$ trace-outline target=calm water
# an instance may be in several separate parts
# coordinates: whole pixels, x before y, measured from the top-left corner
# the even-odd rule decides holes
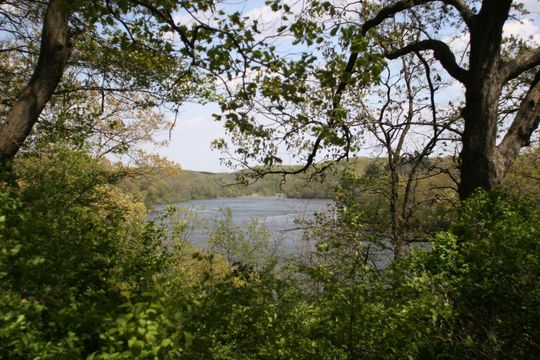
[[[301,245],[302,231],[294,219],[311,219],[314,213],[328,210],[333,203],[332,201],[323,199],[295,199],[279,197],[247,196],[249,197],[227,198],[188,201],[175,204],[179,208],[186,208],[197,212],[200,218],[207,221],[218,218],[222,215],[223,209],[231,208],[233,220],[238,224],[244,223],[255,217],[268,228],[270,232],[271,239],[275,241],[281,241],[287,250],[296,251]],[[202,231],[195,229],[190,236],[189,240],[193,243],[204,246],[206,234]],[[155,209],[158,211],[163,210],[162,206]]]

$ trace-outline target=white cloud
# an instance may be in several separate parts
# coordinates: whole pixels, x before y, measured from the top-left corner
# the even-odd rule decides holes
[[[526,39],[532,38],[536,43],[540,43],[540,28],[538,24],[532,19],[526,19],[519,21],[510,21],[505,24],[503,31],[505,36],[514,36],[525,40]]]
[[[540,12],[540,1],[538,0],[522,0],[522,2],[525,6],[526,9],[531,13],[536,13],[537,16]]]
[[[220,164],[220,160],[221,154],[217,151],[211,151],[211,142],[217,138],[224,137],[223,123],[214,121],[211,114],[217,111],[217,106],[213,104],[202,105],[198,104],[188,104],[183,107],[178,116],[177,122],[171,134],[171,143],[166,147],[157,149],[160,154],[165,156],[169,159],[178,163],[185,169],[192,170],[217,172],[230,170]],[[163,134],[163,137],[168,137],[168,134]],[[169,114],[170,118],[175,115]]]

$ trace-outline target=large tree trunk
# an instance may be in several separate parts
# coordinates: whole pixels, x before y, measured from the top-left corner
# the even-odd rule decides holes
[[[503,1],[484,1],[482,8],[478,14],[477,21],[470,30],[470,59],[468,75],[465,82],[466,91],[465,98],[465,108],[463,112],[465,126],[462,140],[461,165],[461,176],[459,189],[460,199],[466,199],[478,188],[489,190],[498,185],[502,179],[502,175],[499,170],[496,143],[498,120],[498,104],[504,82],[500,72],[501,59],[500,52],[503,26],[507,18],[510,9],[511,1],[505,0]]]
[[[499,97],[501,92],[501,85],[496,74],[491,74],[483,79],[474,79],[480,83],[469,87],[466,92],[466,106],[464,113],[465,127],[462,140],[461,165],[461,174],[459,192],[461,199],[466,199],[478,188],[489,190],[500,184],[501,179],[500,168],[497,164],[496,148],[497,122],[498,118],[497,114]]]
[[[0,125],[0,162],[4,163],[13,158],[37,121],[41,112],[52,96],[62,76],[71,51],[68,32],[69,27],[68,18],[69,14],[68,10],[69,2],[65,0],[51,0],[48,5],[44,20],[38,61],[32,77],[20,96],[15,102],[4,123]]]

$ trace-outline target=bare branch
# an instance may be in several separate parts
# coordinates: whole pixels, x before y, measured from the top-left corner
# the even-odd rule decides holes
[[[473,23],[475,14],[472,11],[463,0],[402,0],[388,6],[384,7],[378,12],[376,16],[365,22],[362,27],[362,33],[365,34],[371,29],[377,26],[387,19],[398,13],[416,6],[439,1],[445,4],[453,6],[458,11],[465,22],[470,28]]]
[[[20,46],[18,47],[4,48],[0,49],[0,53],[6,52],[10,52],[14,51],[22,53],[30,54],[34,54],[36,53],[29,50],[22,46]]]
[[[127,93],[136,93],[155,94],[155,91],[139,88],[116,87],[96,86],[82,86],[78,87],[74,87],[59,89],[54,91],[53,95],[60,95],[72,93],[77,92],[83,92],[94,91],[104,92]]]

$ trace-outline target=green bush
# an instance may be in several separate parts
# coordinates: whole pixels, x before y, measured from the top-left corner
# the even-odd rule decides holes
[[[104,318],[117,310],[123,302],[120,292],[125,288],[143,290],[141,274],[155,271],[156,267],[143,262],[146,247],[154,247],[152,231],[144,222],[144,212],[111,185],[118,178],[104,163],[79,152],[60,151],[52,156],[20,158],[15,164],[17,183],[3,184],[0,208],[2,222],[0,230],[0,296],[3,310],[0,320],[0,358],[17,359],[35,358],[66,359],[79,358],[99,348]],[[155,263],[159,261],[155,250],[150,250]],[[136,272],[137,267],[147,269]],[[129,266],[136,262],[138,267]]]
[[[540,211],[533,201],[511,198],[499,192],[480,193],[463,204],[459,215],[449,232],[439,234],[433,249],[426,257],[426,270],[433,276],[444,276],[447,286],[444,293],[452,302],[455,313],[453,322],[448,324],[451,341],[448,345],[448,350],[455,357],[476,359],[483,358],[534,359],[540,351],[540,281]]]
[[[230,213],[215,222],[209,234],[209,251],[199,250],[184,241],[190,219],[176,218],[171,208],[153,221],[146,221],[144,210],[113,185],[119,177],[109,165],[78,152],[60,151],[56,155],[18,159],[12,180],[1,184],[0,207],[0,358],[5,359],[255,359],[534,359],[540,348],[540,211],[533,201],[512,198],[499,192],[479,193],[460,207],[449,230],[436,235],[429,250],[417,249],[382,269],[371,266],[366,246],[374,240],[363,235],[359,208],[340,209],[332,226],[309,233],[322,239],[311,264],[273,261],[266,231],[255,221],[245,228],[235,225]]]
[[[365,258],[361,252],[358,259],[342,259],[343,267],[338,267],[339,259],[308,267],[310,289],[319,289],[312,295],[318,316],[313,319],[319,332],[313,336],[330,348],[341,349],[349,358],[386,359],[490,359],[494,358],[515,359],[534,359],[540,351],[540,329],[538,325],[540,318],[540,213],[535,203],[524,199],[511,198],[499,192],[477,194],[456,210],[455,220],[448,231],[438,233],[428,250],[416,249],[407,257],[394,262],[381,271],[362,264]],[[332,254],[324,247],[321,256]]]

